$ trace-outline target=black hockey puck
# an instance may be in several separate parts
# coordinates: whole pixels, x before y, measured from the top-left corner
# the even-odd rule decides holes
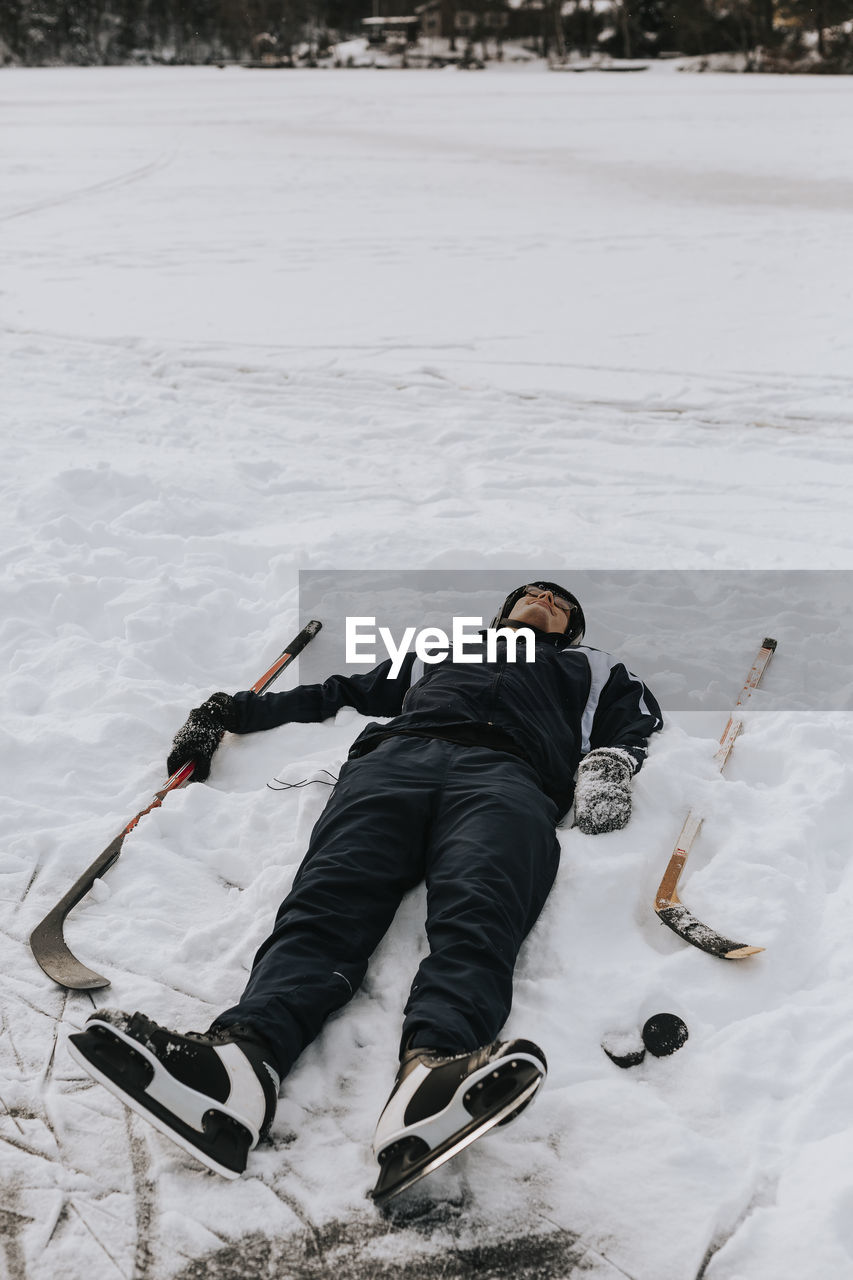
[[[609,1033],[604,1039],[601,1046],[606,1055],[618,1066],[622,1068],[629,1068],[640,1064],[644,1059],[646,1050],[640,1042],[636,1030],[632,1033]]]
[[[647,1020],[642,1029],[642,1040],[648,1052],[658,1058],[671,1055],[683,1046],[688,1037],[688,1029],[682,1018],[670,1013],[660,1013],[654,1015]]]

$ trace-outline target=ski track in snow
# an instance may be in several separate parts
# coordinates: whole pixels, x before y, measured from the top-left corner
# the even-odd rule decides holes
[[[0,215],[0,222],[9,221],[39,212],[44,209],[53,209],[77,199],[85,198],[99,192],[107,192],[140,180],[163,168],[171,162],[171,157],[162,156],[142,166],[95,184],[70,191]]]
[[[267,342],[236,305],[233,333],[142,312],[107,325],[101,271],[131,272],[127,245],[104,235],[106,210],[137,225],[139,254],[155,282],[184,269],[186,294],[210,270],[234,209],[208,218],[193,254],[161,233],[178,165],[131,131],[123,169],[109,141],[90,155],[73,139],[57,168],[21,158],[5,216],[36,276],[31,297],[13,272],[3,319],[2,626],[5,803],[0,812],[0,1267],[13,1280],[196,1280],[508,1276],[544,1280],[782,1280],[853,1273],[849,1170],[853,1153],[853,1039],[849,1014],[853,720],[845,617],[804,611],[769,578],[750,605],[781,643],[724,778],[711,760],[726,715],[704,713],[699,733],[686,714],[690,691],[734,698],[754,654],[754,621],[721,634],[666,570],[849,569],[850,378],[832,358],[812,371],[773,353],[773,319],[735,361],[697,362],[701,342],[645,361],[643,344],[557,351],[508,300],[489,324],[490,299],[442,342],[418,329],[418,297],[395,331],[381,295],[365,300],[365,325],[323,340],[317,323]],[[236,996],[328,794],[319,784],[275,793],[263,781],[336,774],[361,720],[354,714],[225,743],[208,783],[172,795],[128,837],[118,863],[68,920],[69,946],[113,981],[107,992],[63,993],[40,972],[25,942],[34,924],[161,783],[167,744],[190,708],[216,688],[246,688],[297,630],[299,569],[527,569],[539,565],[658,572],[661,596],[650,603],[644,582],[592,610],[589,642],[646,644],[645,676],[671,714],[636,785],[631,826],[595,841],[565,827],[561,878],[521,959],[510,1031],[537,1039],[552,1067],[539,1101],[515,1127],[486,1138],[382,1216],[365,1199],[375,1175],[369,1140],[392,1080],[401,1009],[423,946],[421,893],[411,895],[375,957],[363,989],[308,1051],[284,1086],[272,1137],[236,1184],[207,1173],[74,1068],[63,1043],[94,1007],[140,1008],[169,1025],[200,1028]],[[323,273],[329,227],[340,229],[339,270],[356,241],[374,263],[405,267],[421,230],[418,169],[404,167],[392,200],[387,168],[406,139],[423,143],[443,250],[464,263],[467,239],[444,214],[461,158],[479,154],[489,190],[505,162],[543,183],[527,144],[555,145],[550,105],[559,77],[506,75],[494,102],[507,132],[492,154],[476,88],[436,100],[437,141],[412,105],[413,80],[331,78],[328,104],[308,78],[301,139],[337,158],[364,135],[346,126],[340,101],[393,104],[369,168],[351,174],[379,220],[369,239],[333,212],[314,235],[300,223],[287,251]],[[676,129],[666,171],[690,173],[689,200],[714,209],[710,257],[719,270],[749,237],[727,206],[749,181],[749,149],[710,129],[694,155]],[[650,902],[684,815],[695,804],[707,815],[680,889],[700,919],[768,950],[743,964],[713,961],[657,925]],[[741,92],[763,128],[767,103],[793,102],[805,122],[779,192],[794,206],[808,202],[808,176],[832,186],[832,139],[809,156],[809,87],[771,80]],[[682,1014],[691,1037],[678,1055],[619,1072],[599,1049],[606,1032],[631,1032],[661,1008]],[[631,236],[613,224],[609,186],[583,137],[575,145],[601,235],[579,214],[578,236],[600,280]],[[539,252],[510,196],[472,255],[496,274]],[[65,72],[3,78],[50,137]],[[294,142],[306,207],[343,189]],[[639,221],[648,194],[668,185],[650,157],[633,175]],[[94,99],[125,84],[133,110],[139,77],[79,75]],[[720,109],[724,83],[683,90],[691,114]],[[179,146],[194,175],[218,180],[217,133],[209,127],[210,159]],[[92,290],[75,327],[59,278],[65,270]],[[381,232],[385,199],[413,218],[409,242]],[[236,97],[252,121],[274,82],[246,79]],[[687,634],[705,638],[684,683],[673,658]],[[841,334],[844,298],[828,288],[823,325]],[[817,674],[847,711],[802,699]],[[245,128],[246,174],[269,171]],[[630,110],[617,97],[593,99],[619,123]],[[243,245],[249,274],[262,270],[262,242]],[[841,173],[823,224],[849,196]],[[680,255],[676,223],[653,234]],[[786,235],[766,260],[788,267]],[[635,85],[643,110],[658,112],[656,96]],[[727,138],[730,186],[720,187]]]

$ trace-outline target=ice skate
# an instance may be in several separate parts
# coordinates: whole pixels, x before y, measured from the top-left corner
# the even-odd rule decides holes
[[[212,1032],[180,1034],[161,1027],[141,1013],[128,1014],[115,1010],[99,1010],[88,1018],[84,1030],[69,1036],[69,1051],[73,1059],[108,1090],[210,1169],[234,1180],[245,1170],[248,1154],[272,1123],[280,1081],[264,1041],[245,1026]]]
[[[373,1147],[381,1168],[372,1198],[380,1206],[446,1162],[492,1128],[513,1120],[532,1099],[546,1076],[547,1067],[544,1055],[537,1045],[523,1039],[506,1042],[496,1042],[468,1053],[450,1055],[429,1049],[411,1049],[404,1055],[393,1090],[378,1123]]]

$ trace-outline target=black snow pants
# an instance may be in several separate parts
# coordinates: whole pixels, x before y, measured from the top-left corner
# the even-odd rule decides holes
[[[398,736],[389,738],[365,756],[348,761],[311,838],[308,852],[276,917],[274,930],[258,951],[248,984],[238,1004],[216,1018],[215,1027],[248,1022],[271,1043],[284,1076],[330,1015],[348,1001],[363,980],[370,956],[391,924],[404,893],[426,881],[428,952],[416,973],[405,1011],[402,1043],[457,1052],[473,1049],[496,1038],[511,1007],[513,972],[519,949],[546,901],[558,867],[557,810],[528,763],[504,752],[440,740]]]

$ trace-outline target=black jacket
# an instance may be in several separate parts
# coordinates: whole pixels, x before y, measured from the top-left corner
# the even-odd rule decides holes
[[[390,679],[390,660],[363,674],[330,677],[321,685],[304,685],[287,692],[258,695],[247,691],[236,694],[237,733],[247,733],[291,722],[318,722],[333,716],[343,706],[351,706],[364,715],[393,717],[388,724],[369,723],[352,746],[350,758],[365,754],[389,735],[410,734],[490,746],[517,754],[534,766],[544,789],[564,814],[571,804],[577,767],[584,754],[598,746],[622,747],[642,765],[650,734],[662,727],[660,708],[650,690],[619,661],[603,651],[583,646],[569,647],[564,636],[532,629],[536,636],[535,662],[525,662],[522,644],[517,662],[507,662],[505,640],[498,639],[496,661],[485,662],[485,632],[481,637],[483,662],[455,663],[449,655],[441,662],[426,665],[413,654],[405,655],[398,677]],[[477,656],[477,643],[466,643],[466,654]]]

